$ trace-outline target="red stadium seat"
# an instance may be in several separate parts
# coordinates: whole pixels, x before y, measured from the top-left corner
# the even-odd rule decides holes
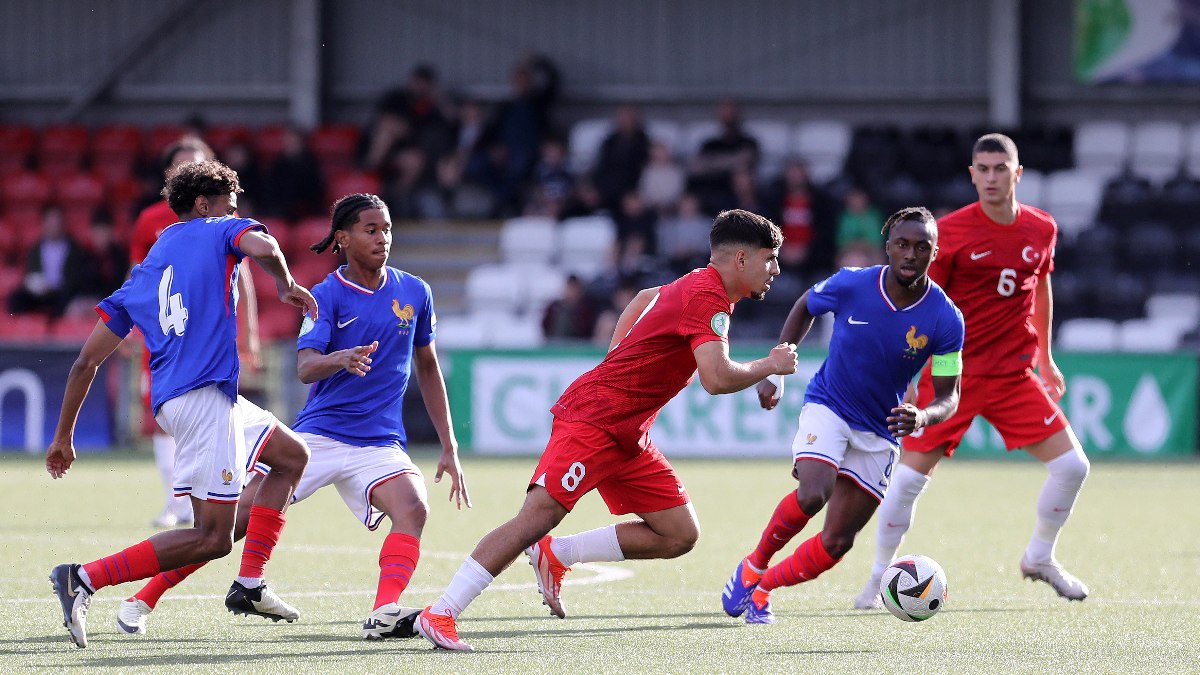
[[[143,197],[144,187],[141,181],[131,176],[122,179],[109,185],[106,192],[109,206],[109,213],[118,241],[127,242],[136,214],[136,209],[140,204]]]
[[[148,134],[143,148],[146,162],[149,166],[159,167],[162,153],[168,146],[191,133],[188,128],[177,125],[167,125],[153,128]]]
[[[302,317],[301,311],[297,308],[278,302],[272,289],[271,295],[264,297],[260,295],[259,308],[259,330],[262,341],[269,342],[292,339],[297,336]]]
[[[11,175],[5,179],[0,190],[0,197],[3,201],[5,213],[9,215],[31,215],[40,216],[41,209],[49,202],[51,195],[51,184],[46,177],[38,173],[26,171]]]
[[[39,211],[26,213],[10,213],[4,219],[6,231],[6,240],[3,245],[7,248],[10,260],[15,264],[24,266],[28,249],[37,241],[41,231],[41,213]]]
[[[139,128],[126,125],[110,125],[98,129],[93,136],[91,148],[91,160],[93,171],[106,185],[110,185],[122,179],[132,175],[139,159],[142,148],[142,133]]]
[[[45,128],[41,136],[38,152],[38,161],[42,173],[50,177],[60,177],[80,170],[89,146],[89,133],[86,127],[75,125],[58,125]]]
[[[241,125],[215,125],[205,129],[203,136],[204,140],[211,146],[216,154],[221,157],[227,148],[235,142],[249,143],[251,136],[250,130],[246,127]]]
[[[287,132],[286,126],[278,125],[269,125],[259,129],[252,135],[251,143],[262,167],[268,166],[283,152],[285,136]]]
[[[24,274],[23,267],[17,264],[7,265],[0,263],[0,305],[6,302],[8,297],[17,287],[20,284]],[[0,232],[3,232],[2,226],[0,226]]]
[[[320,241],[328,234],[330,225],[328,219],[324,217],[308,217],[297,222],[293,228],[288,241],[284,242],[284,249],[289,257],[289,261],[315,254],[309,248]]]
[[[27,168],[28,160],[36,144],[37,137],[35,132],[31,127],[20,125],[0,125],[0,174],[9,174],[18,172]]]
[[[41,314],[6,314],[3,321],[0,321],[0,338],[10,343],[15,342],[28,343],[44,339],[48,332],[48,321],[46,316]]]
[[[82,173],[64,177],[55,184],[56,203],[63,209],[64,220],[68,233],[80,243],[87,243],[89,236],[89,231],[94,219],[95,211],[104,201],[104,187],[101,181],[93,175]]]
[[[309,288],[325,279],[328,274],[338,267],[340,261],[339,257],[326,252],[319,255],[311,252],[297,257],[293,260],[288,260],[293,275],[301,285]]]
[[[362,193],[379,194],[381,187],[380,179],[373,173],[357,171],[347,171],[334,174],[328,182],[326,198],[327,202],[331,203],[348,194]]]
[[[324,125],[313,132],[309,144],[312,151],[319,161],[323,172],[327,175],[352,170],[355,166],[355,159],[359,142],[360,131],[357,126],[341,124],[342,125]]]
[[[96,326],[98,318],[95,314],[91,316],[65,316],[52,322],[49,327],[49,335],[58,342],[80,343],[84,342]]]

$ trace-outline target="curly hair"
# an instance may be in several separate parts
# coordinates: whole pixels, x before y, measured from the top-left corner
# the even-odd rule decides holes
[[[930,211],[924,207],[917,206],[903,208],[888,217],[881,231],[885,240],[889,238],[892,227],[900,222],[909,221],[928,223],[933,224],[936,230],[936,220]]]
[[[161,192],[172,211],[179,215],[189,213],[194,206],[196,198],[202,196],[209,197],[242,192],[237,172],[215,159],[202,162],[183,164],[174,168],[168,173],[165,185]]]
[[[332,252],[337,254],[340,248],[335,239],[335,231],[347,229],[357,221],[360,212],[370,209],[378,209],[385,212],[388,208],[381,198],[373,194],[357,193],[344,196],[336,201],[331,210],[330,232],[319,242],[310,246],[310,250],[319,254],[332,246]]]

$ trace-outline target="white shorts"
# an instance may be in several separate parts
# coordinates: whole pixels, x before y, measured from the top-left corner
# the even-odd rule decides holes
[[[323,436],[302,432],[300,436],[309,446],[311,457],[293,497],[293,503],[301,501],[325,486],[335,485],[344,502],[359,520],[371,530],[375,530],[385,514],[371,506],[371,494],[376,487],[400,475],[409,474],[421,477],[420,471],[405,452],[396,447],[363,447],[351,445]]]
[[[278,419],[271,413],[239,395],[237,401],[237,405],[242,411],[243,433],[248,455],[245,482],[249,481],[252,473],[266,474],[270,470],[258,460],[266,444],[279,425]]]
[[[847,477],[878,500],[883,499],[890,481],[890,475],[899,456],[899,447],[891,440],[870,432],[853,429],[839,416],[826,406],[815,403],[805,403],[800,413],[798,431],[792,444],[793,462],[803,459],[822,461],[838,468],[838,475]]]
[[[244,483],[248,458],[241,407],[236,405],[213,384],[183,394],[167,401],[160,407],[156,419],[161,427],[176,440],[176,449],[173,485],[175,496],[189,495],[198,499],[215,503],[237,503]]]

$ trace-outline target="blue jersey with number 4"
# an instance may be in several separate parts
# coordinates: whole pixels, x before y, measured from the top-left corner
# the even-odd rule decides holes
[[[931,281],[924,295],[910,306],[898,310],[886,293],[884,283],[887,266],[844,268],[809,291],[808,309],[815,317],[832,311],[835,318],[828,356],[808,386],[804,399],[829,407],[851,427],[892,439],[886,420],[892,408],[899,405],[909,383],[932,355],[953,354],[963,348],[965,326],[962,314],[939,286]]]
[[[430,286],[420,278],[392,267],[384,267],[385,278],[378,288],[368,289],[347,279],[343,266],[311,289],[319,308],[317,321],[305,317],[297,343],[297,349],[314,349],[323,354],[379,342],[377,350],[371,354],[371,370],[361,377],[342,369],[312,385],[307,402],[297,417],[294,430],[324,436],[357,447],[406,447],[406,436],[402,416],[402,403],[409,380],[414,349],[427,346],[434,340],[436,320]]]
[[[251,230],[267,231],[265,227],[251,219],[227,217],[196,219],[172,225],[163,231],[142,263],[134,267],[128,280],[119,289],[95,307],[110,331],[122,338],[136,325],[143,334],[150,355],[151,401],[155,415],[164,402],[195,389],[214,384],[234,402],[238,391],[239,363],[236,340],[236,316],[238,264],[245,256],[238,245],[241,236]]]

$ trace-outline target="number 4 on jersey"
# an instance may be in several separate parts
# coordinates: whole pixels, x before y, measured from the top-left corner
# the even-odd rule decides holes
[[[169,335],[172,330],[180,337],[184,334],[189,311],[184,307],[181,293],[171,294],[174,271],[172,266],[168,266],[164,271],[159,286],[158,298],[159,302],[159,322],[164,335]]]

